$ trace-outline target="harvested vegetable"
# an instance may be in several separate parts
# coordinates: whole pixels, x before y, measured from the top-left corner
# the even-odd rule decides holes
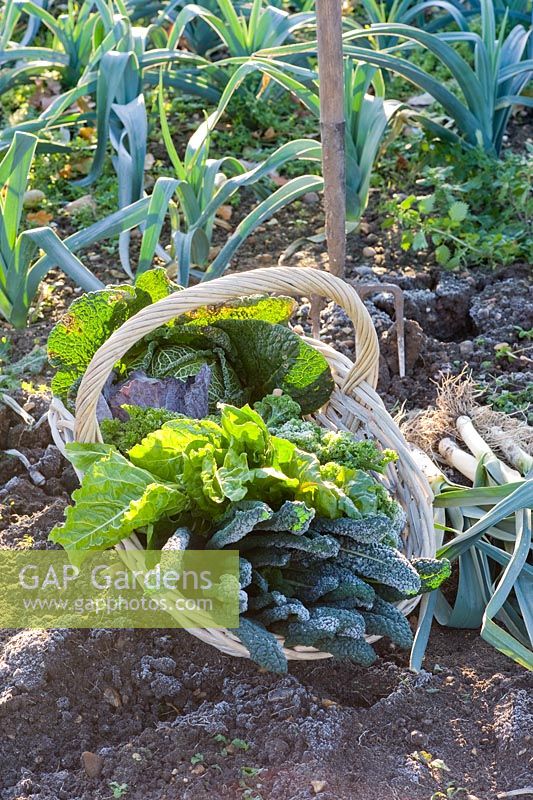
[[[214,550],[239,549],[240,557],[239,604],[242,623],[235,632],[260,666],[283,673],[288,663],[281,644],[312,646],[367,666],[377,657],[365,634],[385,635],[402,647],[411,644],[411,627],[392,602],[435,588],[449,573],[449,563],[427,559],[407,559],[401,551],[401,534],[406,520],[403,512],[374,473],[391,459],[369,442],[342,439],[346,461],[371,464],[371,472],[330,460],[322,464],[314,452],[305,452],[288,439],[273,434],[259,413],[247,405],[241,408],[222,404],[219,417],[198,419],[179,415],[162,423],[162,427],[144,434],[151,424],[163,419],[161,409],[143,410],[125,406],[129,419],[106,421],[103,429],[127,454],[119,453],[114,444],[71,444],[66,448],[73,465],[86,472],[80,489],[74,493],[75,505],[68,509],[65,523],[52,531],[51,539],[80,556],[82,550],[112,547],[134,531],[147,547],[164,546]],[[267,397],[259,408],[269,408],[283,426],[297,418],[283,419],[283,413],[296,413],[297,405],[287,399]],[[99,504],[95,509],[93,493],[98,485]],[[224,583],[219,591],[230,591]],[[134,446],[124,449],[135,438]]]
[[[298,401],[304,413],[309,413],[321,407],[329,398],[333,389],[333,379],[326,359],[287,326],[296,303],[289,297],[253,296],[220,306],[214,306],[187,313],[159,328],[136,345],[115,366],[115,380],[123,383],[142,371],[148,378],[186,380],[197,376],[207,366],[210,372],[209,407],[213,413],[219,401],[237,405],[258,401],[278,387]],[[163,269],[141,273],[134,286],[119,286],[84,295],[73,302],[67,313],[53,329],[47,342],[50,364],[58,370],[52,382],[53,393],[68,403],[73,403],[80,380],[94,354],[116,329],[142,308],[180,289],[167,278]],[[131,398],[125,398],[124,402],[141,405]]]

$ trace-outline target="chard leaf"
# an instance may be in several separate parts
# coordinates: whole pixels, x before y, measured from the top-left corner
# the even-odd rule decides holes
[[[188,501],[180,486],[157,482],[149,472],[134,466],[122,455],[114,451],[93,463],[85,474],[82,487],[73,492],[74,506],[67,507],[65,523],[54,528],[50,534],[50,540],[61,545],[68,550],[97,550],[110,548],[139,528],[155,523],[165,514],[182,512],[188,508]]]
[[[251,466],[266,465],[271,461],[272,453],[271,438],[267,428],[260,415],[247,405],[239,409],[229,405],[222,405],[221,410],[221,426],[230,443],[230,447],[247,454]]]
[[[216,502],[223,502],[227,499],[232,502],[238,502],[246,496],[248,490],[247,485],[253,478],[253,472],[249,469],[248,460],[246,453],[237,453],[231,449],[226,452],[222,466],[216,469],[211,483],[207,475],[204,487],[205,494]]]
[[[179,419],[166,423],[163,428],[150,434],[140,443],[136,445],[129,451],[128,456],[132,463],[147,470],[158,478],[167,481],[174,481],[182,473],[184,451],[191,445],[199,447],[211,442],[220,443],[222,432],[219,426],[214,422],[207,419],[196,421],[188,419]]]
[[[66,456],[74,468],[84,473],[88,471],[95,462],[115,451],[114,446],[110,444],[94,443],[86,443],[72,442],[66,444]]]

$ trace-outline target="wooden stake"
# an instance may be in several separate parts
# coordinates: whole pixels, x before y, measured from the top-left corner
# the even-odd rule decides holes
[[[342,0],[316,0],[320,110],[320,120],[324,185],[325,221],[325,230],[329,260],[329,271],[338,276],[344,276],[346,244],[345,225],[346,210],[345,195],[345,128],[344,105],[344,72],[342,42]]]

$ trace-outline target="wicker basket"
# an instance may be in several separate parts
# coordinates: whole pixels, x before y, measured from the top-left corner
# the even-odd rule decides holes
[[[398,428],[375,391],[377,381],[379,352],[377,336],[369,314],[354,289],[344,281],[325,272],[304,268],[264,268],[248,272],[230,275],[177,292],[142,310],[123,324],[97,351],[87,369],[78,391],[75,419],[58,399],[54,399],[49,410],[49,419],[54,441],[63,451],[65,442],[75,440],[88,443],[102,441],[96,417],[96,405],[102,388],[114,365],[135,343],[161,325],[177,316],[206,305],[222,304],[240,297],[260,293],[267,293],[309,297],[314,295],[333,301],[343,308],[354,324],[357,356],[355,363],[320,341],[308,338],[304,339],[323,354],[328,361],[334,377],[335,387],[328,405],[312,416],[321,425],[329,429],[351,431],[359,438],[374,438],[384,447],[396,450],[400,459],[394,464],[389,464],[383,481],[407,512],[407,531],[404,537],[405,554],[433,558],[435,551],[431,490],[425,477]],[[190,633],[225,653],[240,657],[249,657],[248,651],[231,632],[219,629],[189,629]],[[328,658],[330,654],[308,647],[283,648],[288,659],[309,660]],[[138,549],[142,547],[134,534],[119,545],[119,549]],[[419,597],[400,602],[399,607],[406,615],[414,609]],[[367,637],[371,643],[380,637]]]

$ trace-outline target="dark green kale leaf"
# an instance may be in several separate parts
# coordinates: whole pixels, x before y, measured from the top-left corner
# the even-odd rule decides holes
[[[395,606],[379,597],[377,597],[371,610],[362,612],[366,629],[367,635],[375,635],[386,636],[393,642],[406,649],[410,648],[413,642],[413,635],[409,624],[404,614]]]
[[[411,563],[418,573],[421,580],[421,593],[430,592],[440,587],[442,583],[450,577],[451,573],[451,562],[445,558],[426,558],[416,557],[411,559]]]
[[[275,635],[270,632],[260,623],[252,620],[246,617],[241,617],[239,628],[233,631],[248,650],[252,659],[261,666],[273,672],[280,673],[286,673],[288,668],[287,659],[280,644]]]

